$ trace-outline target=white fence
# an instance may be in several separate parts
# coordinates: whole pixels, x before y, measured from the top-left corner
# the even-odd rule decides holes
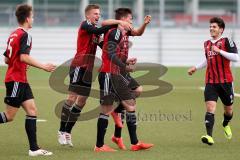
[[[209,38],[209,32],[208,28],[204,29],[188,28],[165,28],[161,30],[159,29],[147,29],[143,36],[139,37],[133,37],[129,39],[133,42],[133,46],[130,49],[130,57],[137,57],[139,62],[149,62],[160,63],[167,66],[190,66],[195,64],[199,62],[204,59],[203,46],[203,41]],[[30,32],[33,38],[33,45],[31,55],[37,59],[43,62],[52,62],[56,64],[60,64],[68,60],[73,57],[76,51],[76,46],[77,34],[78,28],[71,28],[33,28]],[[10,33],[14,28],[0,28],[0,65],[4,65],[2,52],[3,53],[6,47],[6,42],[8,37]],[[226,30],[224,35],[229,37],[233,37],[234,41],[235,41],[239,47],[240,42],[240,29],[236,30]],[[97,55],[99,57],[101,56],[101,52],[102,51],[98,50]]]

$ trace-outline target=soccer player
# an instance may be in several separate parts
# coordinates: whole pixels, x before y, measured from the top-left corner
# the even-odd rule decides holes
[[[225,135],[227,139],[232,139],[232,134],[231,129],[229,123],[233,116],[233,103],[234,99],[233,84],[233,78],[230,67],[230,61],[237,62],[239,59],[237,48],[234,42],[230,39],[222,36],[225,28],[225,24],[223,20],[217,17],[210,18],[210,31],[211,39],[204,42],[204,46],[205,54],[206,59],[200,64],[190,68],[188,71],[188,74],[191,75],[201,68],[207,67],[206,71],[205,82],[206,84],[204,93],[206,108],[205,121],[205,125],[207,133],[208,134],[201,137],[202,142],[211,145],[215,144],[212,135],[215,118],[214,117],[218,98],[219,96],[224,106],[224,119],[222,123]]]
[[[114,120],[115,124],[115,129],[114,134],[111,139],[115,143],[116,143],[119,148],[125,150],[126,148],[123,142],[121,135],[122,128],[125,115],[125,110],[122,104],[120,103],[119,105],[111,114]],[[137,28],[139,29],[134,29],[128,32],[123,36],[119,46],[120,46],[121,58],[125,64],[128,58],[129,46],[129,36],[140,36],[144,33],[146,26],[150,23],[151,19],[151,18],[150,14],[144,18],[144,22],[141,27]],[[125,79],[127,79],[129,82],[128,86],[131,90],[135,94],[136,98],[139,97],[142,91],[143,90],[141,85],[127,72],[125,70],[121,70],[121,75],[123,75]],[[131,10],[127,8],[120,8],[116,10],[115,11],[115,19],[120,20],[128,22],[132,18],[131,14],[132,14]],[[137,59],[132,59],[131,65],[135,65]]]
[[[100,90],[101,112],[98,119],[97,126],[97,140],[96,145],[94,149],[97,152],[111,152],[116,151],[108,146],[104,144],[104,139],[108,123],[109,114],[110,114],[113,108],[113,102],[118,99],[123,105],[126,109],[126,113],[127,123],[128,128],[131,142],[131,150],[134,151],[151,148],[154,145],[141,142],[138,140],[136,131],[137,127],[135,110],[136,108],[135,95],[132,91],[130,87],[128,86],[130,81],[124,76],[120,72],[122,71],[127,72],[131,72],[134,70],[130,64],[136,63],[136,58],[132,58],[126,59],[127,57],[126,53],[121,53],[121,45],[123,44],[124,38],[129,30],[126,30],[120,26],[110,29],[104,36],[104,45],[102,55],[102,64],[100,69],[99,78]],[[125,21],[132,23],[132,16],[131,9],[124,8],[117,10],[117,20],[125,17]],[[130,32],[134,35],[140,33],[134,29]]]
[[[6,104],[6,110],[0,113],[0,123],[12,122],[14,118],[21,105],[26,113],[25,128],[27,135],[30,147],[29,152],[29,156],[41,156],[39,155],[47,156],[52,155],[52,152],[46,151],[48,150],[41,149],[37,143],[36,126],[37,114],[37,110],[31,88],[28,82],[26,73],[28,65],[50,72],[54,71],[55,67],[53,64],[43,64],[39,62],[34,59],[29,55],[32,45],[32,38],[28,32],[28,30],[32,28],[33,20],[33,11],[32,6],[26,4],[22,4],[17,6],[15,14],[18,22],[19,26],[16,30],[12,32],[8,39],[7,44],[7,48],[4,53],[5,59],[5,63],[9,65],[6,74],[5,80],[6,92],[6,96],[4,100]]]
[[[73,146],[71,138],[71,133],[72,129],[80,115],[81,112],[86,103],[86,101],[90,93],[92,80],[92,74],[97,46],[102,46],[102,43],[99,43],[100,35],[108,31],[112,26],[105,26],[98,28],[96,26],[99,20],[100,16],[100,6],[95,4],[89,4],[85,9],[85,15],[86,19],[80,25],[78,33],[77,46],[77,51],[73,60],[71,64],[69,74],[70,78],[69,93],[67,99],[64,104],[62,108],[61,120],[60,124],[60,128],[58,132],[58,142],[63,145]],[[111,25],[116,25],[120,24],[126,28],[131,28],[131,24],[127,23],[123,21],[109,19],[104,22],[102,22]]]

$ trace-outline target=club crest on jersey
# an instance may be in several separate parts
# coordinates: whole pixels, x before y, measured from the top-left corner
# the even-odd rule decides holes
[[[217,42],[216,46],[219,48],[222,46],[222,42]]]

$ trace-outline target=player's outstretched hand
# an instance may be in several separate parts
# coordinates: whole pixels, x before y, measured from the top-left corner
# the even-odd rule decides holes
[[[132,24],[129,23],[125,21],[121,21],[120,25],[126,30],[129,31],[133,29],[133,28]]]
[[[129,60],[128,58],[126,63],[128,64],[135,65],[137,61],[137,58],[129,58]]]
[[[192,67],[188,70],[188,74],[191,75],[197,71],[195,70],[197,70],[195,66],[193,67]]]
[[[125,69],[127,72],[133,72],[135,69],[136,68],[132,65],[127,65]]]
[[[43,69],[48,72],[53,72],[55,70],[56,66],[50,63],[46,63],[48,64],[44,64],[44,68]]]
[[[146,17],[145,15],[144,22],[145,24],[149,24],[151,21],[151,15],[147,15]]]

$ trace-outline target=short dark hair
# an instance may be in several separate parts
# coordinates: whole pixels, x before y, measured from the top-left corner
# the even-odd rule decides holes
[[[133,14],[132,13],[131,9],[127,8],[119,8],[115,10],[115,19],[119,20],[124,17],[125,17],[129,14]]]
[[[27,18],[29,17],[32,10],[34,10],[31,8],[33,7],[27,4],[19,4],[21,5],[17,5],[15,13],[15,15],[19,24],[23,24],[25,22],[26,18]]]
[[[93,9],[100,9],[100,6],[97,4],[89,4],[85,9],[85,14],[88,14],[86,13]]]
[[[209,22],[212,23],[217,23],[219,27],[223,29],[224,31],[225,27],[225,23],[223,19],[219,17],[215,17],[211,18]]]

